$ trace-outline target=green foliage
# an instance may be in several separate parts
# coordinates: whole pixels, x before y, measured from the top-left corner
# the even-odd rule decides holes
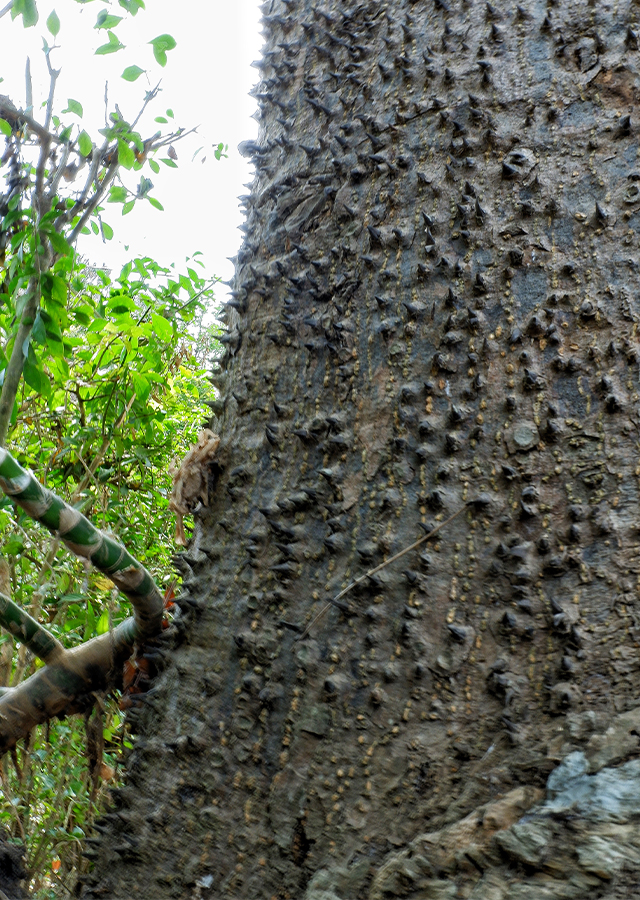
[[[18,755],[19,775],[16,769],[5,764],[3,768],[3,787],[4,801],[0,808],[0,821],[9,831],[27,839],[29,855],[28,863],[35,874],[32,885],[35,896],[43,900],[62,896],[61,885],[72,886],[78,873],[88,867],[82,857],[82,841],[95,814],[106,805],[106,782],[99,780],[95,789],[87,764],[87,744],[81,719],[73,723],[53,722],[48,731],[38,731],[31,747]],[[116,774],[123,739],[121,715],[113,709],[110,713],[111,727],[104,732],[112,737],[105,742],[104,764]],[[91,804],[88,799],[93,791],[94,797]]]
[[[167,52],[176,47],[176,41],[170,34],[163,34],[153,39],[149,42],[152,46],[155,59],[162,67],[166,66],[167,60]]]
[[[121,77],[125,80],[131,82],[136,81],[145,71],[135,64],[126,68],[123,72]]]
[[[60,30],[60,21],[57,15],[55,10],[53,10],[47,19],[46,26],[50,33],[55,37],[56,37]]]
[[[99,527],[115,534],[163,585],[171,573],[173,518],[167,508],[171,484],[170,467],[196,441],[205,401],[214,397],[204,370],[214,331],[202,323],[213,289],[199,272],[203,267],[196,256],[180,271],[143,258],[129,261],[116,276],[75,258],[58,316],[67,323],[60,340],[54,323],[42,309],[34,337],[34,385],[26,378],[18,398],[18,413],[9,443],[20,462],[42,474],[45,485],[82,509]],[[95,804],[90,804],[91,782],[81,725],[52,725],[49,745],[44,727],[37,732],[31,752],[21,754],[21,767],[30,772],[28,781],[6,768],[13,799],[0,803],[0,817],[18,838],[24,830],[29,862],[42,882],[42,898],[49,879],[68,881],[82,869],[79,843],[103,800],[99,790]],[[0,501],[0,555],[9,561],[12,599],[36,615],[66,648],[106,632],[132,613],[111,583],[58,546],[5,496]],[[107,703],[103,725],[110,749],[104,761],[115,768],[126,733],[116,703]],[[19,645],[14,648],[12,667],[14,682],[30,674],[39,663]],[[61,859],[61,870],[53,876],[51,864]],[[63,295],[60,285],[50,284],[51,294]]]
[[[35,0],[14,0],[11,12],[13,20],[20,15],[22,15],[25,27],[31,27],[37,24],[39,17],[36,5]]]
[[[118,273],[93,267],[74,250],[78,235],[92,231],[109,241],[115,234],[108,213],[119,206],[125,216],[143,199],[162,211],[146,166],[155,175],[178,164],[173,144],[188,132],[174,126],[174,110],[168,109],[155,121],[174,130],[143,141],[144,113],[158,93],[155,88],[144,95],[139,116],[126,122],[115,105],[104,128],[94,134],[82,128],[83,106],[71,97],[59,113],[53,102],[39,131],[12,107],[0,108],[0,133],[5,143],[0,180],[0,387],[7,382],[11,364],[17,357],[22,377],[14,394],[7,443],[19,462],[35,471],[46,486],[91,517],[99,528],[113,533],[165,586],[171,573],[173,518],[168,511],[172,463],[185,454],[203,424],[205,403],[215,396],[204,370],[217,347],[211,318],[214,280],[206,278],[199,253],[182,267],[166,266],[146,257],[129,260]],[[90,741],[78,719],[37,729],[28,747],[18,750],[13,768],[6,758],[0,762],[3,783],[0,822],[26,844],[35,895],[42,900],[73,892],[75,877],[89,865],[79,854],[94,815],[104,806],[104,786],[129,741],[117,702],[108,700]],[[108,579],[83,565],[2,495],[0,499],[0,561],[7,560],[9,584],[0,586],[68,648],[111,629],[132,612]],[[4,635],[0,637],[0,683],[18,683],[40,665],[23,646]],[[124,16],[114,14],[114,5],[98,13],[94,28],[101,41],[95,55],[112,55],[125,47],[116,32]],[[39,22],[35,0],[14,0],[11,13],[28,28]],[[176,41],[163,33],[149,42],[156,63],[164,68]],[[117,0],[122,13],[133,16],[145,8],[143,0]],[[133,64],[122,71],[123,80],[134,83],[148,69]],[[54,39],[62,31],[59,16],[52,10],[45,26]],[[105,743],[101,769],[95,756],[96,732]],[[220,142],[214,153],[224,158],[227,147]],[[48,65],[53,48],[43,41]]]
[[[72,113],[76,114],[79,118],[83,118],[83,108],[81,104],[77,101],[73,99],[69,98],[68,101],[67,108],[62,111],[62,113]]]

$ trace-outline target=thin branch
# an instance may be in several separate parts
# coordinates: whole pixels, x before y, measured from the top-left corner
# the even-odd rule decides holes
[[[64,147],[61,159],[59,165],[54,173],[49,185],[48,196],[52,201],[57,192],[60,181],[66,168],[71,149],[71,146],[68,142]]]
[[[0,18],[1,18],[9,12],[10,12],[13,6],[13,0],[10,0],[4,8],[0,9]]]
[[[295,639],[294,643],[303,639],[307,636],[312,628],[333,604],[345,612],[346,606],[339,601],[356,586],[374,575],[419,546],[460,515],[471,504],[467,503],[425,535],[390,558],[367,572],[352,582],[327,603],[311,622],[300,636]]]
[[[50,78],[50,87],[47,102],[44,126],[48,131],[51,121],[56,82],[61,70],[56,70],[51,66],[50,59],[50,48],[48,48],[45,53],[45,57]]]
[[[31,57],[27,56],[25,68],[25,83],[26,105],[27,110],[33,113],[33,91],[31,71],[30,58]]]
[[[148,104],[156,97],[160,90],[160,86],[161,82],[158,82],[158,85],[146,93],[143,104],[138,114],[134,120],[131,125],[131,130],[133,130],[142,116]]]
[[[193,133],[196,133],[199,126],[195,126],[188,130],[180,130],[172,135],[168,135],[161,140],[155,143],[151,149],[155,150],[178,141]]]
[[[27,297],[9,361],[8,365],[5,371],[5,376],[0,395],[0,448],[5,442],[24,365],[24,343],[29,340],[40,302],[40,285],[38,276],[32,276],[29,280],[27,291]]]
[[[94,147],[92,154],[92,160],[90,169],[84,186],[78,198],[72,207],[65,213],[56,220],[56,230],[60,231],[62,227],[74,218],[84,207],[91,187],[96,179],[99,166],[102,159],[105,154],[108,147],[108,141],[105,141],[100,148]]]
[[[118,169],[119,165],[116,155],[115,160],[110,164],[98,188],[86,208],[80,219],[67,239],[69,244],[73,244],[84,227],[86,223],[104,195],[104,194],[114,179]]]

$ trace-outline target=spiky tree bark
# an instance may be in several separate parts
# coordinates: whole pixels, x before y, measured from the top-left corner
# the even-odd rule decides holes
[[[251,152],[256,168],[220,367],[221,414],[213,425],[223,438],[212,496],[181,564],[188,576],[176,647],[136,723],[140,735],[129,761],[129,782],[103,823],[87,898],[424,898],[630,897],[638,878],[638,642],[637,226],[640,203],[634,100],[640,87],[635,4],[528,0],[494,5],[462,0],[273,0],[264,5],[267,44],[257,93],[263,129]],[[470,501],[469,508],[428,543],[364,581],[302,635],[327,600]]]

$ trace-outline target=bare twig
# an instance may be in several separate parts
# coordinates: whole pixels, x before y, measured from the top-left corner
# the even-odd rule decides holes
[[[51,199],[56,195],[60,181],[66,168],[71,149],[71,143],[65,144],[60,162],[51,179],[49,184],[49,188],[48,192]]]
[[[27,56],[25,68],[25,84],[26,104],[26,108],[32,115],[33,111],[33,92],[31,70],[30,61],[30,57]]]
[[[160,86],[161,82],[159,82],[154,88],[147,92],[145,96],[143,104],[138,114],[134,120],[131,125],[131,130],[133,130],[142,116],[148,104],[156,97],[160,90]]]
[[[95,147],[92,153],[92,160],[90,169],[84,186],[78,198],[74,204],[65,214],[60,216],[56,221],[56,230],[60,231],[62,227],[74,218],[84,207],[91,188],[96,179],[99,166],[106,153],[108,146],[108,141],[105,141],[100,148]]]
[[[68,238],[68,243],[73,244],[84,227],[87,221],[99,203],[107,189],[115,178],[119,165],[116,153],[114,161],[109,166],[92,198],[87,205],[81,217]]]
[[[419,546],[456,518],[467,508],[469,504],[465,504],[454,513],[436,526],[425,535],[390,558],[362,575],[351,583],[328,602],[315,617],[300,636],[295,639],[294,643],[303,639],[307,636],[312,628],[333,604],[344,610],[345,606],[339,601],[356,586],[374,575]]]
[[[50,61],[50,48],[45,51],[45,57],[50,78],[50,87],[47,102],[44,126],[48,131],[51,121],[56,82],[61,70],[54,70]]]
[[[13,0],[9,0],[9,1],[6,5],[6,6],[1,9],[0,10],[0,18],[1,18],[9,12],[10,12],[13,6]]]
[[[23,369],[24,359],[23,347],[30,336],[39,306],[40,300],[40,281],[39,276],[32,276],[29,280],[27,291],[28,297],[26,301],[8,365],[5,371],[5,377],[0,395],[0,446],[4,445],[19,384]]]

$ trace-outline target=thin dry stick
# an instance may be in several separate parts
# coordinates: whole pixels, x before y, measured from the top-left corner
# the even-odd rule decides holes
[[[465,504],[445,520],[440,523],[425,535],[387,560],[374,568],[368,571],[351,583],[327,603],[311,622],[300,636],[295,639],[294,643],[303,639],[307,636],[312,628],[318,621],[328,610],[333,605],[337,605],[341,608],[340,600],[344,596],[356,586],[362,582],[413,550],[430,538],[437,532],[452,521],[458,516],[467,508],[469,504]]]

